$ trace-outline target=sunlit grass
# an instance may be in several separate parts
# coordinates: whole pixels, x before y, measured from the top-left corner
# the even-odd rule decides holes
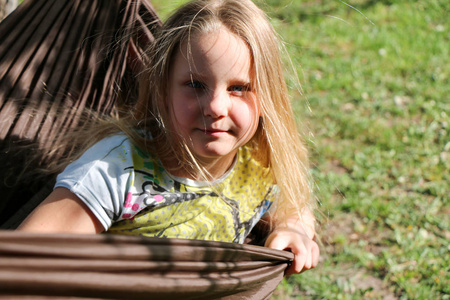
[[[436,299],[448,297],[449,273],[448,242],[449,236],[449,161],[450,141],[448,127],[450,108],[448,79],[449,75],[449,44],[448,25],[443,1],[418,2],[414,1],[347,1],[353,8],[339,1],[271,1],[275,6],[270,14],[276,18],[274,22],[286,41],[289,52],[298,66],[298,70],[312,113],[308,113],[299,100],[297,110],[300,120],[306,120],[314,135],[311,145],[318,197],[322,204],[321,209],[327,218],[322,218],[324,249],[324,260],[320,269],[289,279],[281,290],[311,298],[340,299],[380,298],[388,296],[409,299]]]

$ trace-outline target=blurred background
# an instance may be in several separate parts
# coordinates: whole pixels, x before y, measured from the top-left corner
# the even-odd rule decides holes
[[[450,111],[449,0],[256,0],[257,4],[266,11],[285,44],[286,50],[286,77],[292,92],[293,103],[300,129],[304,134],[310,148],[312,172],[318,204],[317,218],[321,242],[321,263],[316,269],[285,279],[274,294],[273,299],[450,299],[450,230],[449,226],[450,206]],[[163,21],[171,11],[186,1],[150,0]],[[16,1],[1,0],[0,6]]]

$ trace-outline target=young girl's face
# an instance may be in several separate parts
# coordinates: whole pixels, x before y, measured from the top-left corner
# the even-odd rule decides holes
[[[258,126],[259,112],[256,96],[252,88],[252,62],[249,48],[243,40],[230,32],[223,28],[211,33],[197,35],[191,39],[189,50],[187,42],[181,45],[180,50],[176,52],[171,70],[168,96],[168,100],[172,107],[174,124],[177,131],[187,143],[194,155],[202,162],[207,163],[216,162],[229,166],[232,162],[238,148],[248,142],[254,135]]]

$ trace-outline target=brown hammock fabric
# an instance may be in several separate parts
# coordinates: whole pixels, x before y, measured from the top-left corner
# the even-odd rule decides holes
[[[284,270],[293,257],[292,253],[256,246],[227,243],[190,240],[150,238],[104,235],[68,235],[64,234],[50,235],[0,231],[0,299],[165,299],[253,299],[257,300],[268,299],[283,276]]]
[[[50,149],[55,140],[64,135],[70,129],[82,125],[79,121],[80,114],[87,109],[98,114],[110,114],[117,106],[125,107],[134,103],[135,87],[134,73],[139,65],[136,61],[143,49],[153,38],[152,34],[161,24],[150,3],[144,0],[26,0],[0,24],[0,212],[0,225],[10,219],[16,211],[27,203],[31,209],[39,202],[31,204],[28,200],[42,189],[52,177],[42,180],[30,180],[16,184],[17,175],[40,165],[25,165],[31,149],[21,150],[16,146],[34,144],[36,153],[41,159],[36,160],[42,163],[49,159],[57,159],[57,156],[49,157],[46,149]]]

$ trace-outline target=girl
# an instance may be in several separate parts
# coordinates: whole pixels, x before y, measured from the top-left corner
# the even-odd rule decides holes
[[[146,70],[142,72],[138,102],[131,116],[116,122],[104,122],[82,134],[95,141],[78,159],[69,164],[59,176],[54,190],[44,202],[24,221],[18,230],[48,232],[97,233],[105,231],[109,233],[212,240],[242,243],[252,228],[260,221],[270,222],[271,232],[266,241],[266,247],[292,251],[296,258],[287,272],[288,276],[314,267],[318,264],[319,250],[315,242],[314,219],[310,209],[307,152],[298,135],[286,88],[276,35],[263,12],[249,0],[197,0],[183,6],[166,22],[147,52]]]

